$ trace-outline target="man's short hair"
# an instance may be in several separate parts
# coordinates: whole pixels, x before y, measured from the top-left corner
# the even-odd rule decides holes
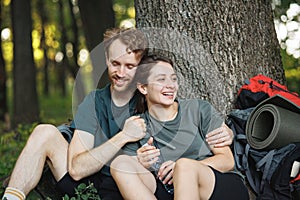
[[[124,44],[127,46],[127,53],[132,52],[136,54],[136,56],[141,57],[144,55],[148,44],[147,39],[142,31],[139,30],[134,28],[114,28],[107,30],[104,34],[104,44],[106,55],[108,55],[110,46],[114,41],[118,39]]]

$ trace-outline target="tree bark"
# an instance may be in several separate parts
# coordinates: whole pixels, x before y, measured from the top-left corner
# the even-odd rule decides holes
[[[137,28],[143,28],[149,36],[150,46],[155,47],[155,51],[163,51],[173,58],[175,66],[180,78],[180,88],[179,96],[184,97],[190,97],[203,98],[210,101],[216,108],[224,114],[232,108],[235,101],[238,90],[245,80],[259,73],[265,74],[281,83],[285,83],[284,71],[281,63],[280,48],[276,37],[271,6],[271,1],[267,0],[242,1],[234,0],[225,1],[219,0],[214,1],[202,0],[181,0],[177,1],[155,0],[135,0],[136,16]]]
[[[31,34],[32,29],[31,10],[30,0],[21,0],[23,1],[12,0],[11,4],[12,16],[13,37],[14,43],[13,62],[13,66],[14,94],[14,125],[21,123],[31,123],[39,120],[39,110],[37,94],[36,87],[36,72],[35,65],[33,59],[32,39]]]

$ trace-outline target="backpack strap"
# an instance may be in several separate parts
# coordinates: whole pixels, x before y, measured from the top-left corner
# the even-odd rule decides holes
[[[258,177],[257,173],[251,173],[251,170],[249,166],[249,158],[250,146],[248,143],[245,148],[245,154],[243,158],[243,164],[245,168],[245,172],[247,180],[251,187],[257,195],[258,194],[259,194],[260,189],[259,186],[260,182],[260,178]]]
[[[256,168],[257,170],[264,166],[262,178],[261,177],[260,191],[262,194],[265,183],[268,180],[266,180],[269,173],[272,162],[275,152],[274,148],[273,150],[269,151],[258,163],[257,161]]]
[[[234,149],[233,148],[234,152],[234,157],[236,162],[236,166],[238,170],[243,171],[245,170],[245,165],[243,161],[240,162],[240,158],[242,158],[244,154],[245,150],[245,147],[238,142],[239,141],[247,140],[246,139],[246,135],[240,134],[236,134],[238,135],[235,135],[234,141],[237,141],[233,143]],[[235,129],[234,126],[233,129]]]

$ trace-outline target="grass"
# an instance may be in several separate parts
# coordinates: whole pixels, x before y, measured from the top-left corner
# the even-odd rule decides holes
[[[8,131],[4,129],[4,125],[0,123],[0,186],[0,197],[2,197],[4,190],[2,187],[3,182],[7,176],[11,173],[17,158],[25,144],[30,134],[37,123],[31,124],[20,124],[14,129]],[[49,96],[40,96],[39,103],[40,101],[40,112],[41,122],[45,123],[49,123],[57,125],[68,122],[68,119],[72,119],[72,102],[71,95],[64,97],[57,95],[53,95]],[[38,198],[35,194],[30,194],[27,199],[32,199],[37,200]]]

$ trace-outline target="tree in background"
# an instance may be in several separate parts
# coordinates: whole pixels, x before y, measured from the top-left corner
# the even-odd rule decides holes
[[[156,27],[156,30],[166,29],[162,31],[148,31],[154,48],[170,51],[166,53],[173,55],[176,69],[181,78],[181,87],[180,96],[189,97],[200,97],[208,100],[220,111],[224,114],[232,108],[238,89],[244,81],[244,80],[260,73],[262,73],[276,80],[281,83],[285,83],[284,70],[281,62],[280,49],[276,36],[273,19],[271,1],[238,1],[238,0],[226,1],[219,0],[213,1],[200,1],[196,0],[186,1],[185,0],[179,1],[175,4],[171,1],[155,0],[135,0],[136,16],[136,24],[138,28],[143,28],[147,30],[152,30],[146,27]]]
[[[48,71],[49,67],[49,60],[47,50],[46,37],[45,32],[45,28],[48,21],[48,15],[46,7],[44,1],[38,1],[36,7],[37,5],[37,10],[41,20],[41,28],[40,47],[43,51],[43,73],[44,77],[43,86],[43,94],[47,96],[49,95],[49,75]]]
[[[115,26],[115,20],[113,8],[113,4],[111,0],[104,0],[100,1],[96,0],[91,0],[87,1],[83,0],[78,0],[78,4],[82,21],[83,27],[85,34],[87,47],[90,52],[99,44],[103,41],[103,35],[106,30]],[[110,81],[108,81],[107,73],[105,72],[101,78],[99,83],[99,87],[103,86]],[[99,80],[99,77],[93,77],[94,81]],[[106,66],[95,66],[93,67],[106,68]],[[98,73],[92,73],[95,74],[100,74]]]
[[[2,47],[2,40],[0,36],[0,121],[4,121],[8,111],[7,105],[6,84],[6,75],[5,64],[3,56]],[[2,31],[2,2],[0,2],[0,28]]]
[[[23,123],[31,123],[39,120],[39,108],[37,96],[36,85],[36,71],[34,62],[33,58],[32,41],[31,31],[32,31],[31,9],[30,0],[24,0],[20,1],[16,0],[12,0],[11,5],[12,17],[13,39],[14,43],[13,60],[13,80],[14,90],[13,94],[14,98],[14,124]]]

